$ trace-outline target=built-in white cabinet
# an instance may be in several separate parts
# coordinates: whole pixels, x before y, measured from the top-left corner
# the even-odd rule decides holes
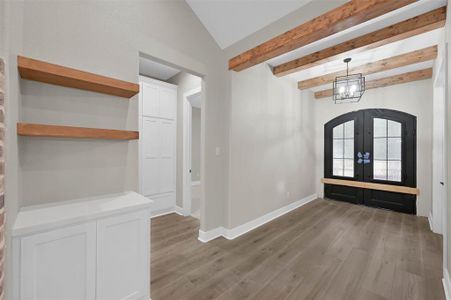
[[[140,192],[153,201],[152,211],[156,214],[174,209],[176,198],[176,126],[177,104],[177,86],[141,76],[140,80],[141,90],[140,94]]]
[[[145,211],[140,211],[135,213],[131,213],[104,219],[97,222],[97,299],[101,300],[120,299],[148,299],[148,275],[150,271],[150,264],[148,259],[149,243],[149,239],[142,236],[150,236],[148,220],[150,215]]]
[[[96,299],[95,277],[96,273],[96,223],[91,221],[86,223],[48,231],[27,236],[20,239],[20,294],[19,299]]]
[[[176,120],[177,104],[177,86],[163,82],[143,77],[141,77],[141,82],[142,87],[141,91],[142,101],[142,116],[161,118],[172,120]]]
[[[150,293],[150,200],[134,192],[129,192],[123,194],[100,197],[44,206],[25,208],[19,212],[13,231],[13,265],[14,299],[51,300],[55,299],[142,300],[148,300]]]

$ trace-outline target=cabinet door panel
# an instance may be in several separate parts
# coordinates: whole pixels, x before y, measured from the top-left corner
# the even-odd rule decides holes
[[[175,207],[176,201],[175,197],[175,193],[171,193],[167,194],[164,194],[147,197],[153,201],[151,210],[152,216],[159,215],[162,211],[166,211],[170,209]]]
[[[142,193],[147,196],[175,191],[175,126],[174,121],[147,117],[143,117],[143,132],[142,137],[143,141],[143,157],[142,161],[143,165],[142,174]]]
[[[157,194],[160,192],[160,177],[159,173],[160,163],[157,159],[152,160],[148,159],[143,161],[142,182],[142,193],[147,196]]]
[[[21,254],[22,262],[20,267],[21,271],[21,282],[20,299],[48,300],[73,299],[95,299],[95,283],[96,235],[96,227],[95,223],[91,222],[90,223],[68,227],[26,237],[21,240]]]
[[[162,158],[160,161],[160,170],[159,174],[160,178],[160,193],[164,193],[173,192],[175,191],[175,182],[174,161],[171,157],[166,159]]]
[[[161,125],[161,136],[160,167],[160,193],[167,193],[175,191],[175,139],[176,141],[175,132],[175,126],[173,121],[166,120],[162,120]]]
[[[143,115],[148,116],[158,117],[160,113],[160,106],[159,101],[160,103],[159,87],[156,85],[149,84],[145,83],[142,84],[143,88],[143,92],[142,103]]]
[[[160,138],[160,127],[159,120],[151,118],[145,117],[143,120],[143,134],[142,132],[143,138],[143,152],[144,158],[149,158],[153,159],[158,157],[160,151],[158,142],[157,142]]]
[[[175,134],[176,134],[174,123],[173,121],[162,120],[161,122],[160,129],[160,156],[163,158],[173,158],[174,156],[175,144],[176,138]]]
[[[160,145],[159,141],[161,136],[160,129],[160,120],[158,119],[148,117],[144,117],[143,120],[142,143],[143,150],[142,157],[142,162],[143,166],[142,171],[142,193],[145,195],[153,195],[159,193],[160,187],[159,171],[160,149]]]
[[[120,216],[113,217],[101,220],[97,224],[98,243],[97,246],[97,300],[114,300],[149,299],[149,278],[150,274],[149,257],[149,248],[150,238],[149,227],[150,225],[147,211],[143,211]]]
[[[143,102],[143,106],[146,106],[146,101],[151,100],[148,104],[148,109],[143,107],[141,142],[140,170],[141,174],[140,185],[141,183],[140,192],[151,199],[159,199],[158,204],[154,203],[151,208],[165,209],[169,209],[174,207],[176,187],[176,175],[175,171],[176,163],[176,128],[177,106],[177,90],[173,87],[158,83],[150,84],[143,83],[143,93],[141,98]],[[150,98],[154,98],[158,100],[153,102]],[[157,89],[151,91],[151,87]]]
[[[160,117],[163,118],[171,119],[175,119],[176,115],[177,108],[176,103],[177,105],[177,91],[171,88],[163,87],[164,86],[160,87]]]

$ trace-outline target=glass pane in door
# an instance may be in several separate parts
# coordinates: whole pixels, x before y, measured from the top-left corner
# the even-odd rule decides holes
[[[374,160],[373,167],[374,171],[373,178],[379,180],[386,180],[387,176],[387,165],[385,161]]]
[[[333,127],[333,166],[332,168],[333,176],[347,177],[354,178],[354,121],[352,120]]]
[[[401,151],[402,153],[401,123],[395,121],[379,118],[373,118],[373,153],[374,157],[373,170],[373,179],[380,180],[400,182],[402,181],[402,158]]]

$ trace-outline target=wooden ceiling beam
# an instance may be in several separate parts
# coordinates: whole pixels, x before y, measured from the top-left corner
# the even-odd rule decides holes
[[[419,70],[396,75],[374,80],[368,81],[366,82],[365,87],[366,90],[372,89],[394,85],[432,78],[432,67],[427,69]],[[316,99],[330,97],[334,94],[332,88],[327,90],[319,91],[314,94]]]
[[[300,25],[245,52],[229,60],[229,70],[240,71],[268,60],[336,33],[382,15],[417,1],[418,0],[351,0],[343,5]]]
[[[429,12],[398,23],[339,44],[316,52],[277,66],[273,67],[273,74],[279,77],[316,66],[324,63],[360,52],[401,40],[442,27],[444,26],[446,19],[446,8],[445,6]]]
[[[367,75],[379,72],[393,69],[409,65],[436,59],[438,50],[436,45],[430,47],[387,58],[348,69],[350,74],[362,73],[363,75]],[[331,83],[339,76],[346,76],[346,70],[340,70],[342,71],[335,72],[298,82],[298,89],[306,89]]]

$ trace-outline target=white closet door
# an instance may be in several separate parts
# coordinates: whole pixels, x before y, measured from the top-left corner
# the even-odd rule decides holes
[[[164,193],[175,192],[175,125],[174,121],[147,117],[143,117],[143,131],[142,135],[143,141],[143,170],[142,189],[144,195],[152,195]]]
[[[174,208],[176,195],[176,127],[177,105],[177,87],[162,83],[153,80],[148,82],[143,81],[143,85],[142,94],[140,98],[142,102],[142,127],[140,139],[141,147],[141,193],[153,200],[152,210],[156,212]]]
[[[175,151],[175,128],[174,121],[168,120],[161,120],[160,127],[160,146],[161,144],[160,153],[160,193],[167,193],[175,191]]]
[[[172,88],[170,88],[162,86],[161,88],[160,86],[160,93],[159,97],[160,103],[160,115],[158,115],[162,118],[170,119],[174,120],[176,118],[177,106],[177,91]]]
[[[141,163],[143,164],[142,173],[142,193],[145,195],[153,195],[159,193],[160,189],[160,179],[159,175],[160,163],[160,124],[160,120],[158,119],[147,117],[143,117],[142,142],[142,158]]]
[[[159,87],[158,85],[143,83],[142,85],[143,89],[142,94],[143,92],[142,102],[143,100],[142,106],[143,112],[142,112],[144,116],[149,116],[158,117],[160,114],[160,94]]]
[[[85,224],[73,226],[38,234],[23,238],[21,242],[21,254],[22,262],[20,266],[21,272],[20,295],[20,299],[47,300],[74,299],[95,299],[96,249],[96,225],[93,221]]]
[[[150,268],[148,256],[150,249],[150,227],[148,215],[146,211],[140,211],[140,212],[113,217],[98,221],[97,226],[97,300],[128,300],[149,299],[149,284]]]

